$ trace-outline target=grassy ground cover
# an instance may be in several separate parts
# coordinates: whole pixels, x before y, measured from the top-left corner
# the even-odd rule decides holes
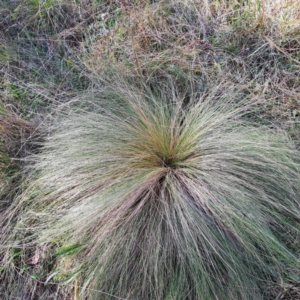
[[[116,0],[107,1],[18,0],[0,2],[0,202],[0,299],[257,299],[300,299],[299,249],[300,191],[299,174],[300,114],[300,5],[294,0],[201,1],[179,0],[152,1]]]

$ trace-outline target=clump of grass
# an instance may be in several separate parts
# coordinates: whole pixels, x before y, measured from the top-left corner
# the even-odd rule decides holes
[[[2,220],[6,218],[2,216],[10,204],[19,192],[22,179],[22,168],[26,163],[26,157],[36,151],[37,142],[41,141],[41,137],[37,125],[28,121],[24,120],[8,108],[0,98],[0,176],[0,216]]]
[[[288,247],[278,232],[291,229],[298,233],[296,223],[300,221],[299,154],[288,137],[284,132],[242,120],[247,115],[255,110],[255,104],[233,88],[222,84],[200,95],[195,87],[189,95],[180,92],[171,84],[139,88],[116,82],[111,90],[104,90],[94,99],[80,99],[70,112],[59,117],[42,151],[35,158],[35,171],[32,176],[32,184],[24,194],[17,208],[19,215],[15,233],[19,235],[29,230],[30,234],[23,242],[34,243],[59,243],[65,250],[80,244],[80,249],[68,261],[62,260],[60,267],[73,271],[70,278],[78,277],[80,287],[79,292],[83,299],[245,299],[267,299],[266,288],[285,275],[285,270],[299,268],[299,258]]]
[[[0,130],[1,138],[5,144],[5,146],[10,155],[15,158],[19,158],[26,157],[32,150],[33,145],[30,145],[30,141],[32,142],[33,138],[37,136],[37,130],[36,126],[32,123],[21,118],[15,113],[5,109],[0,115],[0,122],[1,120]]]
[[[0,240],[0,297],[4,299],[19,298],[25,296],[31,297],[40,295],[39,291],[44,289],[36,281],[37,277],[29,276],[23,276],[30,265],[30,261],[25,262],[24,257],[29,254],[21,247],[13,247],[8,249],[7,238],[9,239],[11,231],[15,223],[16,216],[10,208],[15,202],[22,192],[26,184],[27,175],[24,171],[24,167],[29,165],[27,159],[29,155],[36,152],[42,139],[40,130],[38,124],[25,120],[18,114],[15,106],[0,99],[0,229],[1,227]],[[53,289],[48,289],[44,294],[49,294]],[[40,264],[42,268],[46,269],[48,267]],[[38,299],[47,299],[41,297]]]
[[[9,152],[5,144],[5,136],[7,132],[4,122],[5,119],[4,114],[4,109],[2,103],[0,103],[0,156],[0,196],[2,193],[4,189],[8,187],[10,180],[9,181],[10,176],[16,169],[16,165],[12,160],[10,157]]]

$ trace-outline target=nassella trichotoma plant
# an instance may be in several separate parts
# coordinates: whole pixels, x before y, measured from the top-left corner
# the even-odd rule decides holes
[[[281,240],[277,232],[294,228],[293,221],[300,220],[299,189],[299,154],[286,134],[279,130],[253,123],[247,117],[257,106],[246,97],[244,102],[234,88],[219,86],[202,94],[195,92],[184,96],[171,84],[160,93],[147,88],[139,89],[123,84],[116,85],[115,89],[88,100],[81,100],[68,111],[60,116],[53,126],[53,130],[40,154],[35,157],[35,170],[32,176],[32,182],[21,203],[25,203],[27,208],[20,220],[21,224],[29,224],[25,218],[32,218],[31,233],[41,242],[59,241],[62,247],[77,244],[84,245],[84,249],[73,258],[72,268],[80,269],[81,294],[84,299],[208,299],[263,299],[263,289],[279,276],[284,266],[298,268],[299,260]]]

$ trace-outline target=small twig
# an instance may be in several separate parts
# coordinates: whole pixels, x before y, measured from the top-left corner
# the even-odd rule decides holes
[[[75,280],[74,295],[74,300],[78,300],[78,289],[79,291],[78,283],[78,279]]]

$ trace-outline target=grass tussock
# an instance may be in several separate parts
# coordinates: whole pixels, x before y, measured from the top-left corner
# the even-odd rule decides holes
[[[17,134],[18,132],[13,132],[12,128],[9,128],[10,126],[9,118],[7,118],[5,110],[1,102],[0,105],[0,110],[1,108],[0,115],[0,180],[0,191],[2,191],[8,185],[9,179],[8,181],[9,176],[13,173],[16,168],[16,165],[11,158],[10,154],[12,154],[13,153],[9,150],[13,150],[14,147],[10,147],[6,144],[10,141],[12,142],[16,142],[16,139],[10,135]]]
[[[299,158],[300,136],[300,8],[297,0],[231,1],[150,0],[126,1],[7,0],[0,2],[0,99],[0,210],[0,298],[63,299],[216,299],[299,299]],[[49,137],[41,148],[41,132]],[[123,75],[135,85],[119,80]]]
[[[12,107],[6,106],[4,102],[1,99],[0,106],[0,183],[0,219],[5,220],[6,209],[8,208],[13,200],[20,191],[21,190],[22,176],[22,167],[27,164],[26,157],[35,152],[37,147],[37,143],[41,141],[40,133],[37,125],[31,122],[25,120],[18,116],[19,115],[11,110]],[[5,236],[4,231],[4,227],[1,226],[2,235]]]
[[[240,93],[235,88],[221,84],[212,90],[199,94],[195,88],[189,96],[181,93],[170,83],[162,89],[140,89],[120,83],[110,91],[105,90],[95,99],[80,100],[73,108],[71,114],[60,116],[53,126],[53,130],[41,152],[35,158],[35,170],[31,178],[32,182],[19,203],[19,211],[26,209],[18,218],[17,235],[28,233],[26,243],[57,243],[64,250],[57,252],[57,268],[68,274],[67,283],[76,277],[82,299],[97,299],[269,299],[268,288],[289,272],[295,275],[299,266],[299,257],[284,240],[279,231],[291,233],[292,240],[298,233],[297,223],[300,219],[299,206],[299,154],[288,137],[280,130],[249,122],[246,116],[255,109],[256,102],[246,98],[242,102]],[[73,254],[60,259],[61,253],[68,252],[69,246]]]
[[[37,134],[37,130],[34,124],[19,117],[16,113],[7,110],[0,114],[0,123],[1,121],[0,130],[1,138],[3,141],[8,152],[15,158],[20,158],[28,156],[28,154],[32,152],[29,143],[30,143]]]

